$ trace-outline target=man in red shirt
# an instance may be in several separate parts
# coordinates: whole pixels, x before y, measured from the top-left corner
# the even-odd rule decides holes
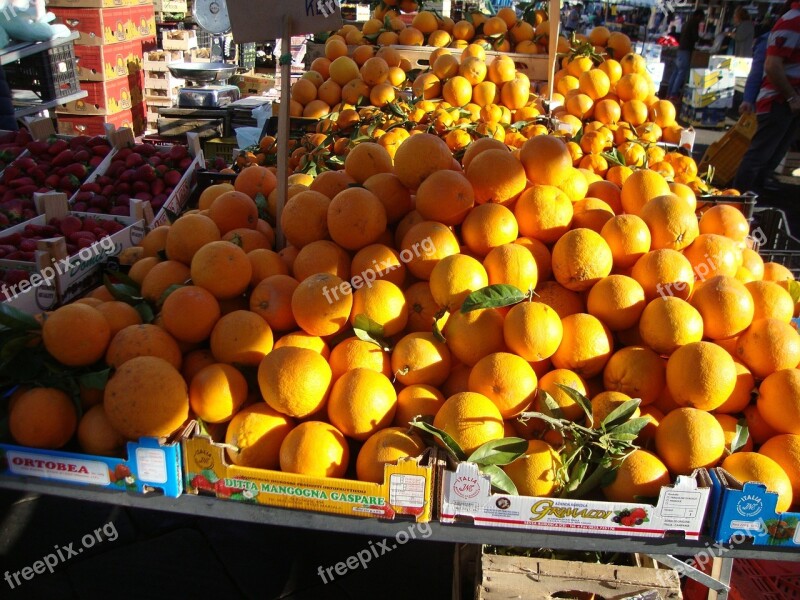
[[[762,191],[766,179],[775,169],[794,140],[800,126],[800,2],[793,2],[790,9],[777,21],[770,34],[764,67],[764,77],[756,103],[756,111],[758,119],[758,129],[739,167],[734,185],[740,191]]]

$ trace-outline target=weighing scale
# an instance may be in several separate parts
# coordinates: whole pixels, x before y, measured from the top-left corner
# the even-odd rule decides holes
[[[178,108],[221,108],[239,99],[241,90],[236,86],[227,84],[227,80],[236,72],[237,66],[223,62],[230,53],[230,47],[224,36],[231,29],[227,6],[225,0],[194,0],[193,6],[194,16],[199,26],[212,35],[211,48],[211,63],[174,63],[167,66],[174,77],[188,80],[190,86],[180,89],[178,96]]]

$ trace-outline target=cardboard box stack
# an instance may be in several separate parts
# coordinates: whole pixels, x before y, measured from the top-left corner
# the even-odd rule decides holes
[[[137,135],[143,133],[146,108],[143,99],[143,53],[155,46],[155,18],[152,0],[48,0],[47,6],[63,24],[79,34],[75,47],[81,88],[89,93],[86,98],[60,106],[56,111],[59,133],[96,135],[104,133],[104,126],[109,123],[117,127],[131,127]]]
[[[685,87],[680,116],[684,122],[694,126],[707,127],[720,127],[724,125],[727,111],[733,106],[733,100],[735,84],[735,76],[733,70],[722,68],[715,69],[691,69],[688,85]]]
[[[751,69],[752,63],[752,58],[746,57],[738,57],[726,55],[714,55],[709,58],[709,69],[726,69],[732,71],[735,78],[735,90],[739,92],[743,92],[746,81]]]
[[[153,50],[145,53],[144,58],[144,91],[147,110],[147,123],[146,128],[148,132],[157,130],[157,124],[159,109],[173,107],[177,99],[177,91],[186,81],[173,77],[168,68],[169,63],[190,61],[189,53],[182,50]]]

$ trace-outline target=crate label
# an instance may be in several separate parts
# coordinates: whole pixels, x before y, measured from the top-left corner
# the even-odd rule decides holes
[[[760,531],[762,527],[761,521],[747,521],[735,520],[730,523],[731,528],[738,531]]]
[[[140,480],[155,483],[166,483],[168,479],[167,472],[167,463],[165,453],[160,449],[137,448],[135,457],[136,459],[137,470]]]
[[[42,477],[82,483],[106,485],[110,483],[108,468],[106,464],[98,461],[90,461],[71,458],[49,456],[41,454],[25,453],[14,451],[8,451],[7,456],[10,471],[16,475]]]
[[[694,518],[701,508],[702,500],[700,493],[681,491],[667,491],[664,495],[664,502],[662,511],[662,515],[666,518]]]
[[[394,506],[421,507],[425,504],[425,477],[412,475],[392,474],[390,478],[389,503]]]

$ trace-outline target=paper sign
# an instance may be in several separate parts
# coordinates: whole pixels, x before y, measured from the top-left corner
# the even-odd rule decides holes
[[[339,0],[273,0],[269,3],[262,0],[227,0],[232,32],[235,43],[262,42],[283,37],[283,30],[284,17],[288,15],[291,20],[291,35],[310,34],[339,29],[343,25]]]

